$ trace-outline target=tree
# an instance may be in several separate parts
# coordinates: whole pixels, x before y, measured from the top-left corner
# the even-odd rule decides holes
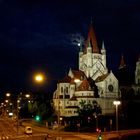
[[[81,102],[79,102],[80,106],[80,108],[78,110],[79,116],[83,121],[83,123],[84,121],[86,125],[86,119],[87,121],[89,117],[89,119],[94,117],[93,116],[93,115],[97,115],[96,116],[102,113],[102,110],[100,106],[97,102],[97,101],[94,100],[92,103],[87,103],[86,105],[86,101],[81,100]]]
[[[97,101],[94,100],[92,103],[93,105],[93,112],[97,115],[101,114],[102,112],[102,110],[100,106]]]

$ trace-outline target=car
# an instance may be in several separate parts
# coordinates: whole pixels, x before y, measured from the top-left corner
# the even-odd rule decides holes
[[[25,134],[32,134],[32,127],[28,126],[26,126],[25,129],[24,133],[25,131]]]

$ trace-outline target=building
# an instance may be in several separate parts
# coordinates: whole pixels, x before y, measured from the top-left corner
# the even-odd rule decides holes
[[[78,116],[78,111],[77,113],[78,108],[81,108],[81,102],[85,102],[86,104],[93,103],[95,100],[100,106],[102,110],[102,115],[110,115],[114,114],[115,108],[113,104],[114,100],[119,98],[120,96],[119,88],[119,84],[117,79],[111,70],[109,72],[106,64],[107,62],[106,57],[107,53],[105,48],[104,41],[102,44],[101,50],[98,46],[94,30],[92,24],[89,27],[88,35],[85,44],[84,48],[80,50],[79,55],[79,70],[74,70],[70,69],[67,75],[61,80],[57,83],[57,88],[53,94],[53,98],[54,108],[57,114],[58,115],[62,117],[67,117]],[[97,87],[97,89],[98,93],[95,92],[91,86],[88,79],[92,79]]]
[[[140,107],[140,54],[136,62],[135,69],[134,73],[132,75],[130,72],[127,65],[124,60],[124,58],[122,55],[119,67],[117,76],[120,84],[121,98],[122,103],[121,104],[121,111],[120,109],[121,116],[120,114],[121,120],[125,121],[124,122],[124,126],[128,128],[139,128],[140,119],[139,121],[140,116],[140,112],[138,111]]]
[[[131,76],[128,71],[128,69],[123,56],[121,58],[120,64],[118,72],[118,78],[120,83],[120,87],[122,98],[122,99],[127,100],[127,101],[131,99],[136,100],[138,101],[140,98],[140,54],[138,57],[138,61],[137,59],[136,64],[134,76]],[[134,77],[134,80],[133,78]]]

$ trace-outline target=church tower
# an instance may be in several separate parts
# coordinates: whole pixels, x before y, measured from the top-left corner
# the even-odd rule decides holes
[[[125,62],[124,56],[122,53],[119,66],[118,71],[118,79],[121,87],[122,86],[127,85],[131,83],[131,81],[127,66]]]
[[[135,78],[135,84],[140,84],[140,55],[139,53],[138,61],[136,63]]]
[[[98,77],[104,74],[107,74],[108,71],[106,65],[106,52],[104,44],[104,41],[102,44],[102,49],[100,50],[98,46],[97,41],[94,30],[92,24],[90,24],[88,34],[87,41],[86,39],[85,45],[82,53],[82,51],[79,52],[79,69],[83,71],[85,73],[87,77],[91,77],[94,80]]]
[[[104,43],[104,40],[102,43],[102,47],[101,51],[102,57],[103,65],[105,68],[106,70],[106,51]]]

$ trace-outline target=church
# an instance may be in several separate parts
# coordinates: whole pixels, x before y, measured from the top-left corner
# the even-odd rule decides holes
[[[100,106],[102,111],[102,115],[114,115],[115,111],[115,106],[113,105],[113,101],[118,99],[122,96],[120,96],[119,84],[118,80],[111,69],[110,72],[107,67],[107,62],[106,58],[107,54],[104,43],[103,41],[102,44],[101,49],[98,45],[96,38],[95,32],[92,24],[90,24],[89,29],[87,34],[87,38],[84,45],[84,48],[80,49],[79,54],[79,68],[78,70],[74,70],[70,69],[67,75],[57,83],[57,88],[54,93],[53,96],[53,105],[56,113],[63,118],[64,117],[71,117],[78,116],[78,109],[81,108],[81,104],[83,101],[86,105],[87,104],[95,102]],[[98,93],[97,93],[92,89],[91,84],[90,84],[88,79],[92,79],[94,81],[97,88]]]
[[[138,100],[136,101],[140,100],[140,55],[139,55],[137,60],[136,61],[134,74],[131,76],[128,70],[128,66],[125,61],[124,58],[123,54],[121,57],[121,59],[118,72],[118,78],[120,85],[119,87],[121,92],[121,96],[122,100],[131,100],[129,99]]]

